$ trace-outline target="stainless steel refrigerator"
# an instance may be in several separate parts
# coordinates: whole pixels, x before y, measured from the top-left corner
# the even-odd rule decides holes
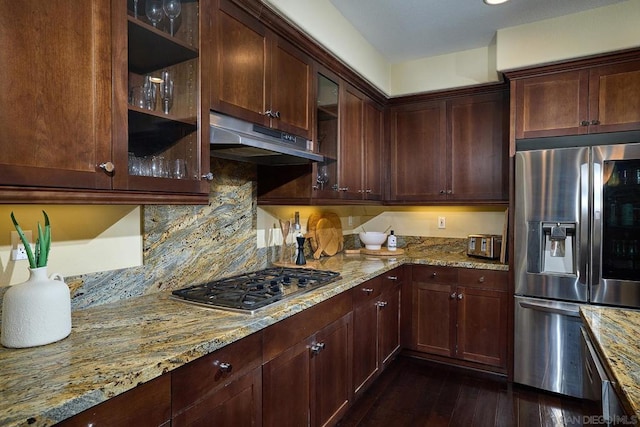
[[[514,251],[515,305],[514,382],[570,396],[582,397],[582,357],[580,347],[580,325],[579,308],[581,304],[596,304],[640,308],[640,143],[621,143],[591,146],[588,139],[570,139],[525,141],[516,145]],[[624,136],[616,135],[619,140],[625,141]]]

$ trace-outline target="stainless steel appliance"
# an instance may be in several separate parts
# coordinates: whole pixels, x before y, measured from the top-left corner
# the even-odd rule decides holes
[[[253,314],[258,310],[276,302],[318,288],[341,278],[339,272],[302,268],[272,267],[266,269],[234,276],[196,285],[173,291],[172,296],[177,299],[211,308],[216,308],[245,313]]]
[[[584,359],[583,380],[585,397],[597,404],[597,410],[596,414],[602,416],[602,420],[604,425],[635,424],[630,420],[626,419],[625,412],[615,390],[615,383],[611,381],[603,365],[600,360],[594,347],[585,330],[581,329],[581,340],[582,354]]]
[[[467,255],[477,257],[491,259],[496,259],[500,257],[502,241],[502,236],[498,235],[480,234],[475,235],[469,235],[467,239]]]
[[[640,140],[636,134],[611,134],[607,137],[616,144],[592,146],[593,140],[602,141],[605,136],[517,141],[516,149],[514,252],[515,304],[514,381],[542,389],[577,397],[583,397],[582,360],[580,349],[580,304],[602,304],[615,306],[640,307],[640,144],[627,142]]]
[[[217,113],[210,112],[210,156],[268,165],[283,165],[306,164],[312,162],[322,162],[325,158],[311,150],[311,142],[301,137],[241,120]]]

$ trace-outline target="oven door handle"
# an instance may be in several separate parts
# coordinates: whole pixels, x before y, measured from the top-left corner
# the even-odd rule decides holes
[[[567,316],[580,318],[579,309],[574,310],[560,307],[556,307],[542,304],[538,304],[530,302],[524,301],[520,301],[519,303],[522,308],[527,308],[535,310],[540,311]]]

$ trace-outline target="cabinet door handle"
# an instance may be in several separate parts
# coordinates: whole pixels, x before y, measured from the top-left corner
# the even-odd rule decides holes
[[[368,295],[372,294],[374,290],[375,289],[369,288],[362,288],[362,291],[366,293]]]
[[[339,189],[337,190],[345,192],[349,190],[349,187],[339,187]]]
[[[325,348],[325,343],[321,342],[320,343],[316,343],[311,346],[311,350],[312,354],[317,355]]]
[[[439,194],[443,195],[446,194],[446,191],[444,190],[441,190],[440,189]]]
[[[280,116],[280,112],[278,111],[266,110],[263,114],[268,117],[271,118],[279,118]]]
[[[106,172],[110,174],[114,172],[115,170],[115,165],[111,162],[110,161],[102,163],[98,166]]]
[[[589,125],[589,121],[584,120],[580,122],[580,125],[583,126],[587,126]]]
[[[381,308],[385,307],[388,303],[384,301],[377,301],[375,305],[380,308]]]
[[[207,181],[212,181],[213,179],[213,174],[210,172],[201,176],[202,178],[203,179]]]
[[[592,125],[598,125],[600,124],[599,120],[593,120],[589,123]]]
[[[394,280],[392,281],[398,280],[398,277],[396,276],[387,276],[388,281],[389,280]]]
[[[435,278],[437,275],[436,271],[435,273],[434,271],[431,276],[433,277],[431,278]]]
[[[450,295],[450,299],[455,299],[457,295],[456,292],[454,292]]]
[[[484,283],[485,281],[485,277],[483,276],[481,276],[478,280],[479,283]]]
[[[372,193],[372,190],[371,189],[367,189],[366,188],[365,193]]]
[[[463,298],[463,293],[462,295],[461,293],[457,295],[457,299],[460,300],[464,299]]]
[[[448,191],[447,189],[447,194],[451,195],[452,193],[453,195],[453,192],[450,188]]]
[[[221,372],[226,373],[231,373],[233,368],[231,363],[225,362],[221,362],[218,361],[214,362],[214,365],[218,365],[217,366]]]

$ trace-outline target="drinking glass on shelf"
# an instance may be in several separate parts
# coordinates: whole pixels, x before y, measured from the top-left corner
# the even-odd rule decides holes
[[[174,34],[174,20],[180,15],[181,11],[181,4],[180,0],[163,0],[163,6],[164,12],[170,20],[170,33],[172,37]]]
[[[165,158],[162,156],[153,156],[151,162],[151,175],[154,177],[168,177],[167,166]]]
[[[187,177],[186,164],[185,159],[176,159],[174,162],[173,166],[172,177],[178,179],[184,179]]]
[[[171,80],[170,75],[168,71],[162,71],[162,80],[160,83],[160,97],[162,101],[163,113],[168,114],[173,104],[174,84],[173,80]]]
[[[145,12],[147,17],[153,26],[157,28],[157,24],[161,21],[164,15],[163,4],[162,0],[145,0]]]
[[[131,89],[129,95],[129,103],[134,106],[141,108],[146,108],[146,89],[142,86],[136,86]]]

